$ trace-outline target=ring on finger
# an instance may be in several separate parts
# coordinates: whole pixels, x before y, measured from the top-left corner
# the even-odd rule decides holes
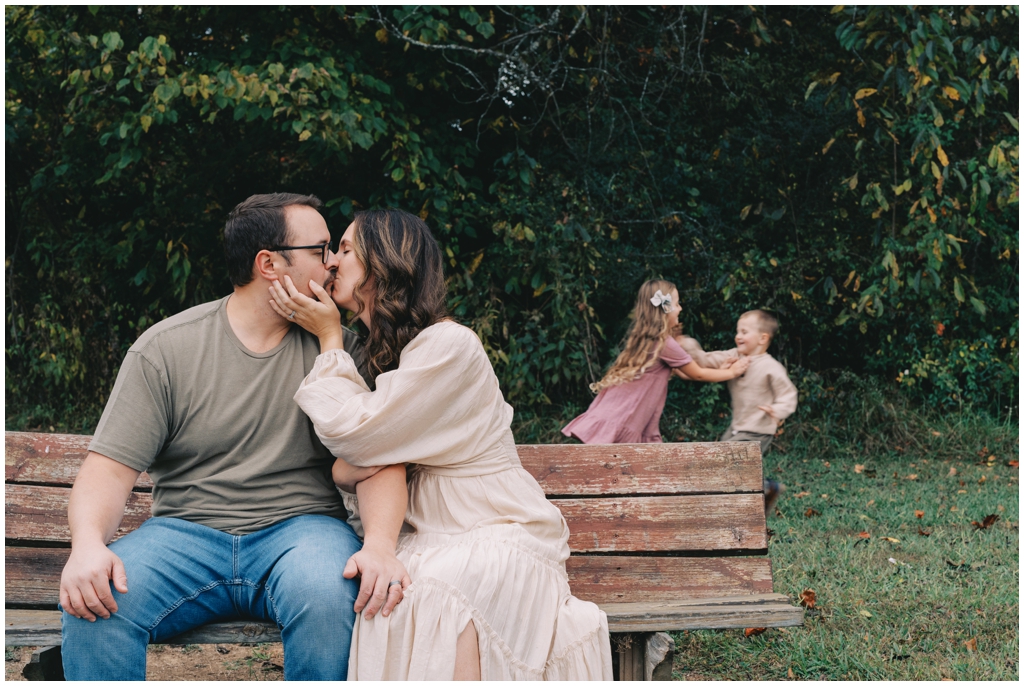
[[[288,319],[293,320],[296,314],[296,310],[292,310],[290,316],[289,314]]]
[[[400,586],[402,582],[400,581],[402,580],[392,580],[388,585],[389,592],[393,586],[398,585]],[[400,587],[399,590],[401,590]]]

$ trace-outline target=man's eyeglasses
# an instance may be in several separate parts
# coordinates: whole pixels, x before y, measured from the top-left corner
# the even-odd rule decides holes
[[[319,249],[321,252],[321,258],[322,264],[326,265],[328,258],[328,249],[332,253],[336,253],[338,249],[339,240],[336,239],[331,241],[320,244],[301,246],[276,246],[267,249],[274,251],[283,251],[305,249]]]

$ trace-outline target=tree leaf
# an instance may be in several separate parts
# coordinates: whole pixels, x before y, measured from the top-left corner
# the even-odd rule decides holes
[[[109,32],[103,35],[102,41],[105,47],[110,51],[116,50],[123,45],[119,33],[115,32]]]
[[[970,301],[975,310],[983,317],[986,315],[987,311],[986,307],[983,301],[977,298],[972,296],[970,297]]]

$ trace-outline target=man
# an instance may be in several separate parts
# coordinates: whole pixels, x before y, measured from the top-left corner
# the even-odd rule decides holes
[[[194,307],[149,328],[129,350],[73,488],[68,511],[73,550],[62,575],[60,597],[63,614],[62,655],[67,679],[145,679],[146,645],[220,618],[247,617],[277,622],[283,635],[286,679],[345,679],[354,611],[390,614],[410,580],[394,552],[405,509],[404,468],[386,468],[358,485],[366,536],[364,546],[344,520],[344,508],[330,476],[334,459],[316,438],[311,424],[291,398],[319,353],[317,339],[270,309],[269,285],[286,275],[309,296],[311,279],[329,289],[339,262],[316,197],[278,193],[252,196],[232,210],[225,228],[224,244],[233,293],[222,300]],[[153,479],[153,518],[110,546],[139,473],[145,469]],[[363,356],[355,335],[347,331],[345,343],[364,370]]]

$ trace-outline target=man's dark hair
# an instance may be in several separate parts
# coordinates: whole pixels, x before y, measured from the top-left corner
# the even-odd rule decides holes
[[[289,193],[255,194],[238,204],[230,213],[224,229],[224,245],[229,279],[234,287],[244,286],[252,281],[255,256],[262,250],[287,245],[288,233],[285,216],[285,208],[294,205],[304,205],[319,210],[323,203],[315,196]],[[290,264],[289,252],[283,252],[284,259]]]

